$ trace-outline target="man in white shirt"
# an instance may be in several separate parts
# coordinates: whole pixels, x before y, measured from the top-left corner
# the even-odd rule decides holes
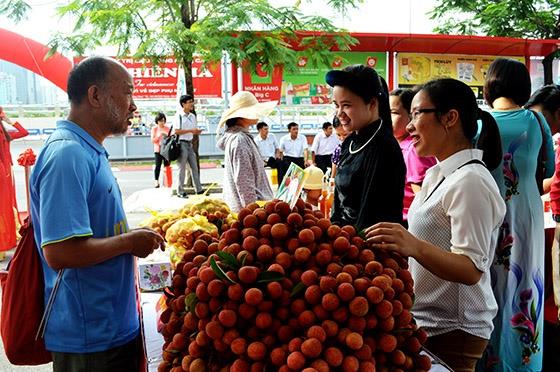
[[[322,127],[322,131],[315,136],[311,147],[312,159],[313,163],[325,173],[332,165],[331,161],[331,157],[334,151],[340,142],[337,137],[333,135],[333,125],[329,122],[325,122]]]
[[[279,145],[277,140],[274,134],[270,134],[268,125],[264,122],[259,122],[257,125],[258,134],[254,138],[255,142],[257,145],[262,158],[265,165],[271,168],[277,168],[280,157]]]
[[[299,128],[298,123],[292,122],[287,125],[289,133],[280,139],[280,151],[281,151],[283,160],[278,172],[278,179],[280,183],[292,162],[301,168],[305,168],[308,157],[308,145],[306,137],[299,134]]]
[[[174,122],[174,129],[175,134],[179,135],[179,140],[181,147],[181,152],[178,159],[179,167],[179,182],[177,192],[178,197],[186,198],[187,194],[184,187],[187,161],[189,165],[193,185],[197,194],[203,193],[200,181],[198,167],[195,154],[192,143],[193,135],[198,135],[202,132],[197,126],[196,121],[196,117],[192,112],[194,105],[194,98],[190,95],[182,95],[179,100],[182,110],[177,116]]]

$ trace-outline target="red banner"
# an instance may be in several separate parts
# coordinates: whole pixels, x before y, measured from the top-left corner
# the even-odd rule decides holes
[[[209,64],[204,70],[203,65],[203,60],[198,57],[194,57],[192,64],[192,70],[194,94],[197,98],[222,98],[222,86],[221,67],[220,63]]]
[[[282,66],[275,66],[272,73],[268,73],[263,70],[259,64],[254,72],[248,71],[243,71],[242,82],[243,90],[249,91],[253,93],[259,102],[270,101],[280,101],[282,90],[283,69]]]
[[[169,57],[160,62],[157,66],[153,67],[151,61],[142,59],[122,58],[117,59],[125,66],[133,78],[134,86],[134,99],[175,99],[177,96],[177,88],[179,76],[181,72],[174,57]],[[195,56],[192,66],[192,70],[194,93],[197,98],[218,98],[222,97],[221,67],[220,63],[210,64],[203,70],[203,61],[199,58]],[[85,57],[78,57],[74,59],[74,63],[77,63]]]

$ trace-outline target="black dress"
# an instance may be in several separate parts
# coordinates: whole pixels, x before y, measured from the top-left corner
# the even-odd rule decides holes
[[[340,225],[352,225],[360,230],[379,222],[391,222],[402,223],[402,214],[406,169],[401,150],[397,141],[393,136],[391,126],[386,123],[379,129],[380,121],[377,121],[360,130],[359,134],[353,133],[342,144],[340,161],[338,165],[335,183],[335,192],[331,222]],[[358,150],[370,140],[372,140],[359,151]]]

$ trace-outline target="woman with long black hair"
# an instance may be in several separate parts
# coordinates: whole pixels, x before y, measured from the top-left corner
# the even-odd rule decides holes
[[[392,127],[387,85],[374,69],[361,65],[353,65],[341,70],[332,70],[327,73],[326,82],[333,87],[333,101],[336,108],[336,115],[345,129],[351,133],[342,145],[335,181],[335,193],[331,221],[336,224],[345,225],[349,224],[361,229],[381,221],[401,222],[405,179],[405,166],[402,154],[398,144],[392,133]]]

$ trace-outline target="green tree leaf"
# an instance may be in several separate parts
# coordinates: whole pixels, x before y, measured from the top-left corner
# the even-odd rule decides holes
[[[186,91],[192,95],[193,88],[191,67],[194,53],[199,54],[205,62],[210,63],[220,61],[225,51],[237,65],[247,60],[246,68],[254,68],[260,63],[266,71],[270,71],[277,65],[282,64],[291,68],[296,65],[296,55],[290,42],[297,41],[298,32],[304,30],[326,32],[340,32],[327,17],[304,15],[299,8],[301,1],[297,1],[293,6],[274,6],[272,1],[266,0],[238,1],[230,0],[71,0],[58,7],[58,15],[76,20],[74,30],[68,34],[56,34],[48,44],[56,51],[72,51],[81,55],[91,54],[98,46],[117,46],[119,57],[131,55],[136,58],[146,58],[155,63],[165,57],[174,56],[185,71]],[[316,36],[317,42],[309,47],[319,60],[326,61],[326,56],[333,47],[344,51],[357,42],[347,34],[341,33],[336,37]],[[16,20],[22,19],[31,7],[23,0],[6,0],[0,6],[1,12]],[[327,0],[326,5],[341,14],[360,4],[363,0]]]
[[[508,37],[545,39],[560,39],[560,1],[554,0],[438,0],[434,8],[429,14],[431,19],[441,22],[434,30],[439,33],[452,34],[471,34]],[[543,63],[545,70],[545,84],[552,83],[552,59],[560,55],[557,51],[554,55],[545,56]]]

